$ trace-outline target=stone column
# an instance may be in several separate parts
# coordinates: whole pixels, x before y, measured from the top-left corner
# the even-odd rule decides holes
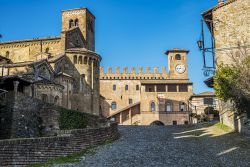
[[[18,89],[19,81],[15,81],[13,82],[14,88],[14,96],[16,100],[18,93]]]
[[[122,111],[119,116],[120,122],[119,120],[121,126],[122,124]]]
[[[129,112],[129,118],[131,121],[131,126],[132,124],[132,109],[130,107]]]

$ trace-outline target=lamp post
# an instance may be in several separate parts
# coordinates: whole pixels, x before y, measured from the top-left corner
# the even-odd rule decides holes
[[[201,20],[201,38],[197,41],[197,45],[199,49],[202,53],[203,59],[203,66],[204,74],[205,76],[209,76],[211,74],[213,75],[214,74],[215,64],[214,58],[215,54],[214,49],[214,40],[212,35],[211,38],[211,45],[213,45],[209,48],[208,49],[205,45],[204,27],[204,20]],[[212,54],[212,60],[213,58],[212,62],[213,60],[212,66],[207,66],[206,59],[207,54],[208,52]],[[205,20],[205,21],[210,23],[210,27],[212,27],[213,26],[212,22],[213,24],[212,20]]]

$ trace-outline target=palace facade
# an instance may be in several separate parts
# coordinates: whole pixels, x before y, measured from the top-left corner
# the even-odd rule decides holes
[[[141,67],[138,72],[134,67],[128,73],[128,68],[124,68],[122,73],[120,72],[120,68],[116,68],[114,73],[111,67],[106,74],[101,67],[100,76],[101,111],[102,109],[103,116],[114,120],[120,124],[125,125],[139,125],[162,124],[166,125],[189,124],[190,120],[188,106],[188,99],[193,94],[192,83],[188,78],[188,72],[187,55],[189,51],[182,49],[171,49],[166,52],[168,59],[168,63],[169,65],[168,72],[164,66],[160,73],[158,68],[154,68],[153,73],[149,67],[145,71]]]

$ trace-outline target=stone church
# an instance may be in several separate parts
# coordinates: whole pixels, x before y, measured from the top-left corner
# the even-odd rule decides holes
[[[47,103],[55,104],[66,108],[99,115],[99,65],[102,57],[95,52],[95,17],[87,8],[80,8],[76,9],[62,11],[62,28],[61,35],[57,37],[37,38],[25,40],[4,42],[0,42],[0,74],[1,78],[0,85],[0,89],[11,91],[17,91],[29,96],[39,99]]]

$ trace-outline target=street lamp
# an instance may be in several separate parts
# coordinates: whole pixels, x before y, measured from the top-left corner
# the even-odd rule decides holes
[[[199,49],[202,50],[204,48],[203,41],[202,40],[198,40],[197,43]]]

